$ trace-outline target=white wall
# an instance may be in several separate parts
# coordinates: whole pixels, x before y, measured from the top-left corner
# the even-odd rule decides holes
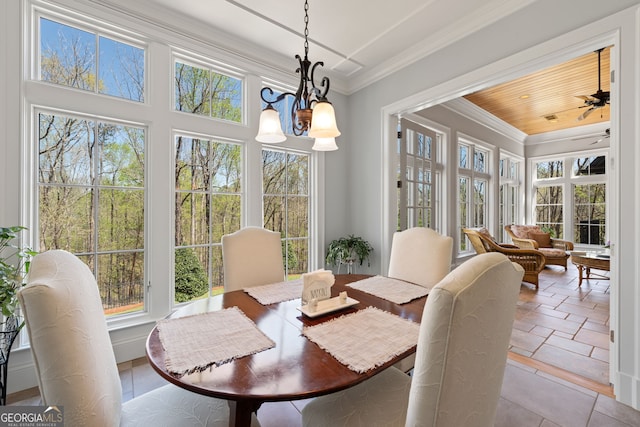
[[[544,62],[544,57],[556,55],[564,48],[586,53],[592,50],[593,40],[603,36],[619,39],[620,69],[617,75],[620,95],[612,110],[620,112],[612,126],[620,129],[620,148],[612,147],[612,157],[619,167],[612,169],[614,184],[625,201],[611,219],[614,224],[613,236],[622,229],[627,237],[619,242],[614,260],[614,282],[620,284],[612,292],[612,312],[620,320],[611,324],[617,335],[617,342],[611,354],[611,363],[615,370],[615,393],[621,401],[640,409],[640,339],[638,315],[640,311],[640,290],[637,267],[640,263],[640,253],[637,220],[640,216],[640,185],[637,165],[640,160],[636,146],[639,136],[637,121],[639,115],[638,62],[638,8],[625,10],[594,24],[589,24],[616,11],[620,7],[639,4],[638,2],[566,1],[540,0],[513,15],[414,64],[350,96],[350,121],[358,136],[352,147],[350,193],[350,230],[368,239],[376,247],[388,247],[391,231],[384,224],[388,217],[384,191],[390,191],[388,183],[383,181],[385,168],[393,151],[383,144],[391,137],[385,124],[386,114],[411,109],[411,103],[429,105],[457,97],[494,79],[496,74],[502,74],[505,79],[524,74],[523,70]],[[375,267],[382,271],[386,261],[378,251]]]

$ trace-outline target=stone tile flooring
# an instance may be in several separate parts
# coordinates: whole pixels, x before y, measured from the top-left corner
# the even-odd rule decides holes
[[[563,369],[604,385],[609,385],[609,310],[610,284],[608,280],[595,279],[583,280],[582,286],[578,287],[577,269],[571,263],[566,273],[562,267],[554,266],[547,267],[540,275],[539,289],[522,284],[511,341],[511,352]]]
[[[623,427],[640,426],[640,412],[615,401],[608,393],[599,392],[590,384],[601,384],[606,391],[608,383],[609,282],[602,280],[583,281],[582,288],[577,288],[577,271],[571,264],[566,272],[560,267],[549,267],[540,275],[540,287],[538,291],[527,285],[522,286],[512,338],[510,358],[507,365],[497,413],[495,427]],[[145,358],[119,364],[124,401],[166,384],[147,363]],[[257,413],[262,427],[297,427],[301,425],[300,411],[307,401],[265,403]],[[7,397],[10,404],[40,404],[36,388]],[[588,378],[587,387],[575,379],[581,377]]]

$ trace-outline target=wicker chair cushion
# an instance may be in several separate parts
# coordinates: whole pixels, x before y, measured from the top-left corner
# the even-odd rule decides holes
[[[522,239],[529,239],[529,233],[533,232],[536,233],[541,233],[542,231],[539,226],[535,225],[512,225],[511,228],[512,231],[515,236]]]
[[[551,248],[539,248],[538,250],[544,254],[546,258],[566,258],[567,256],[567,252],[561,249]]]
[[[551,243],[551,237],[549,233],[541,232],[529,232],[528,234],[528,238],[535,240],[537,243],[539,248],[551,248],[553,247]]]
[[[487,228],[480,228],[476,231],[482,235],[487,238],[495,242],[496,242],[495,238],[493,237]]]

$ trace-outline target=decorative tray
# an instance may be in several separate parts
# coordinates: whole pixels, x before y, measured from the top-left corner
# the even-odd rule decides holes
[[[346,302],[342,303],[340,301],[340,297],[338,296],[329,299],[318,301],[315,311],[311,311],[308,304],[297,308],[300,311],[308,317],[313,318],[336,311],[350,307],[359,303],[359,301],[350,297],[347,297]]]

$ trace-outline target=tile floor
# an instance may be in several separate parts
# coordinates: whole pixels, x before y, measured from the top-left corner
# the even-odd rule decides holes
[[[608,385],[608,322],[609,282],[601,280],[584,281],[581,288],[577,288],[577,273],[571,265],[567,272],[558,267],[547,268],[541,275],[540,288],[537,292],[532,287],[522,286],[516,321],[514,328],[510,358],[507,365],[497,414],[496,427],[621,427],[640,426],[640,412],[617,402],[612,398]],[[127,400],[167,383],[142,358],[119,365],[123,391],[123,399]],[[306,401],[265,403],[257,413],[263,427],[297,427],[301,425],[300,410]],[[10,404],[38,404],[37,390],[33,389],[7,397]],[[589,379],[585,384],[579,380],[583,377]]]
[[[544,269],[540,276],[539,288],[537,292],[533,286],[522,285],[511,341],[511,352],[566,370],[603,385],[609,385],[609,280],[595,279],[583,280],[582,286],[578,287],[577,267],[570,264],[566,272],[560,266],[551,266]]]

